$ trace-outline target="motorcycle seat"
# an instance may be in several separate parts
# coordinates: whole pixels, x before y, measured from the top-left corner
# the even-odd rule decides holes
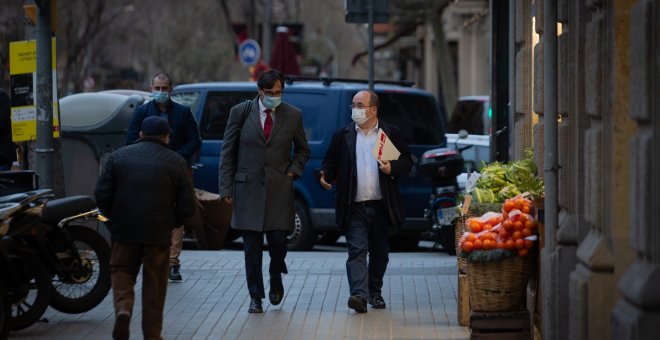
[[[79,196],[74,196],[58,199],[48,201],[45,208],[43,210],[41,220],[43,222],[50,222],[57,223],[65,218],[92,210],[96,208],[96,205],[94,201],[90,196],[81,195]]]
[[[25,193],[17,193],[13,194],[7,195],[0,197],[0,203],[19,203],[23,200],[30,196]]]

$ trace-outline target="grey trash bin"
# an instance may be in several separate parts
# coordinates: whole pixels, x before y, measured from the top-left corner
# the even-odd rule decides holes
[[[97,178],[107,156],[113,151],[120,147],[125,145],[127,129],[133,112],[136,106],[140,105],[147,100],[149,93],[141,91],[117,91],[111,92],[80,93],[63,97],[60,102],[61,132],[65,187],[65,196],[78,195],[88,195],[92,196]]]

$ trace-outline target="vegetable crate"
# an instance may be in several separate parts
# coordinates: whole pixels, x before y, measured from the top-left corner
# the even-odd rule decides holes
[[[513,340],[532,340],[532,334],[530,328],[530,313],[526,310],[511,312],[473,312],[470,317],[471,340],[498,340],[502,339]]]

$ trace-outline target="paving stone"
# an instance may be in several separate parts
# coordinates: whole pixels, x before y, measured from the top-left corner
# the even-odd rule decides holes
[[[247,314],[249,298],[245,281],[242,251],[224,250],[220,251],[184,251],[181,255],[183,282],[169,283],[164,314],[163,337],[167,339],[410,339],[469,339],[469,329],[458,325],[456,291],[457,270],[455,257],[440,253],[391,253],[382,293],[388,307],[382,311],[369,308],[368,313],[358,314],[347,307],[349,292],[345,269],[346,254],[342,252],[289,252],[287,256],[288,274],[282,276],[286,294],[280,306],[273,306],[264,298],[264,314]],[[115,317],[110,294],[100,305],[88,312],[76,315],[67,315],[49,308],[44,316],[49,322],[40,322],[24,330],[10,334],[10,339],[110,339]],[[141,279],[138,279],[133,317],[131,323],[131,338],[141,339]],[[268,252],[264,256],[264,274],[266,291],[268,291]]]

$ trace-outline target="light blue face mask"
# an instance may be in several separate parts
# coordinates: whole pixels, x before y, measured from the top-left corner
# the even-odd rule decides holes
[[[154,100],[158,103],[166,103],[169,98],[169,94],[168,92],[160,91],[153,91],[151,95]]]
[[[281,104],[281,96],[277,97],[265,96],[264,94],[262,101],[265,107],[269,108],[270,109],[274,109]]]

